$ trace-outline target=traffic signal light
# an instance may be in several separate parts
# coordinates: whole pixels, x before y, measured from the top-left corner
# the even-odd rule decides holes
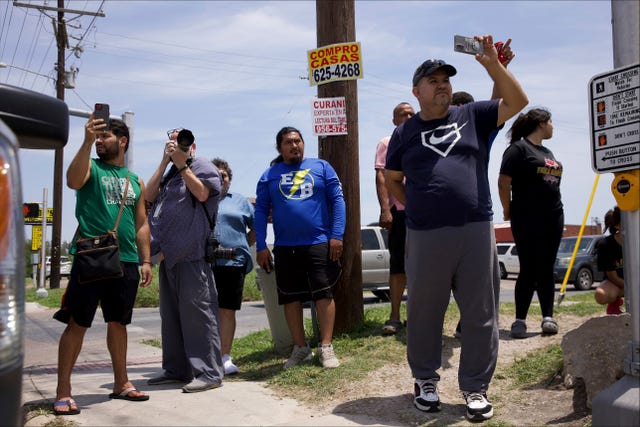
[[[40,217],[40,207],[38,203],[24,203],[23,205],[24,217],[27,218],[35,218]]]

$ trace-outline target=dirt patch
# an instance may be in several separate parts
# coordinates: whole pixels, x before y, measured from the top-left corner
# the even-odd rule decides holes
[[[336,392],[330,401],[319,402],[313,409],[340,414],[348,418],[366,414],[387,425],[473,425],[465,419],[465,405],[458,388],[457,375],[460,352],[460,341],[452,337],[452,330],[444,336],[443,367],[440,371],[439,391],[442,404],[442,411],[434,414],[423,413],[413,407],[413,381],[406,359],[385,366],[371,373],[360,381],[351,383]],[[511,379],[504,377],[505,369],[519,358],[536,349],[560,343],[565,333],[582,324],[588,318],[563,315],[556,318],[560,326],[560,332],[554,336],[543,336],[537,333],[541,319],[535,316],[529,316],[529,333],[536,333],[525,339],[515,340],[509,337],[510,324],[514,320],[503,315],[500,322],[500,344],[498,366],[488,393],[490,400],[494,406],[494,417],[491,424],[515,426],[526,426],[555,424],[565,426],[583,426],[591,423],[591,413],[585,408],[573,408],[573,389],[565,388],[561,373],[548,383],[526,389],[517,388]]]

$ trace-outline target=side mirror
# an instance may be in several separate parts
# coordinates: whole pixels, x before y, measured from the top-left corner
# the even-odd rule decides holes
[[[21,148],[38,149],[55,149],[62,148],[66,145],[69,134],[69,113],[68,106],[62,101],[47,95],[21,88],[0,83],[0,118],[12,131],[16,135]]]

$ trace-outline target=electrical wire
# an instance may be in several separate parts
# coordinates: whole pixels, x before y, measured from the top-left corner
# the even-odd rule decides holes
[[[75,49],[79,48],[81,44],[93,26],[94,23],[97,17],[97,15],[93,15],[91,21],[87,27],[85,31],[79,39],[74,47],[66,58],[68,60],[70,57],[75,51]],[[102,0],[96,12],[102,10],[102,6],[104,5],[105,0]],[[86,2],[85,5],[86,7]]]
[[[30,69],[37,47],[37,41],[40,35],[42,27],[42,14],[39,14],[38,19],[36,26],[37,30],[33,35],[31,43],[27,55],[28,59],[24,68]],[[28,76],[26,75],[29,73],[24,73],[20,86],[25,86],[25,82]]]
[[[3,16],[2,25],[0,28],[0,41],[4,40],[4,42],[0,48],[0,58],[4,57],[3,56],[5,47],[6,47],[9,31],[11,24],[13,13],[13,9],[11,6],[10,2],[6,2],[5,12]],[[6,23],[6,29],[7,37],[3,37],[4,32],[5,28]],[[7,16],[10,22],[7,24]]]

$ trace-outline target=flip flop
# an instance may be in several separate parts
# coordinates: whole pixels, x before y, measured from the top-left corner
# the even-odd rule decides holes
[[[130,387],[125,389],[120,393],[113,393],[109,394],[109,398],[114,399],[119,399],[131,401],[144,401],[149,400],[149,395],[128,396],[133,391],[137,391],[136,387]]]
[[[55,415],[75,415],[80,414],[81,410],[77,409],[77,405],[74,399],[70,398],[71,399],[67,399],[59,400],[53,403],[53,411]],[[69,409],[65,411],[55,409],[62,406],[67,406]],[[72,405],[76,406],[76,409],[72,409]]]

